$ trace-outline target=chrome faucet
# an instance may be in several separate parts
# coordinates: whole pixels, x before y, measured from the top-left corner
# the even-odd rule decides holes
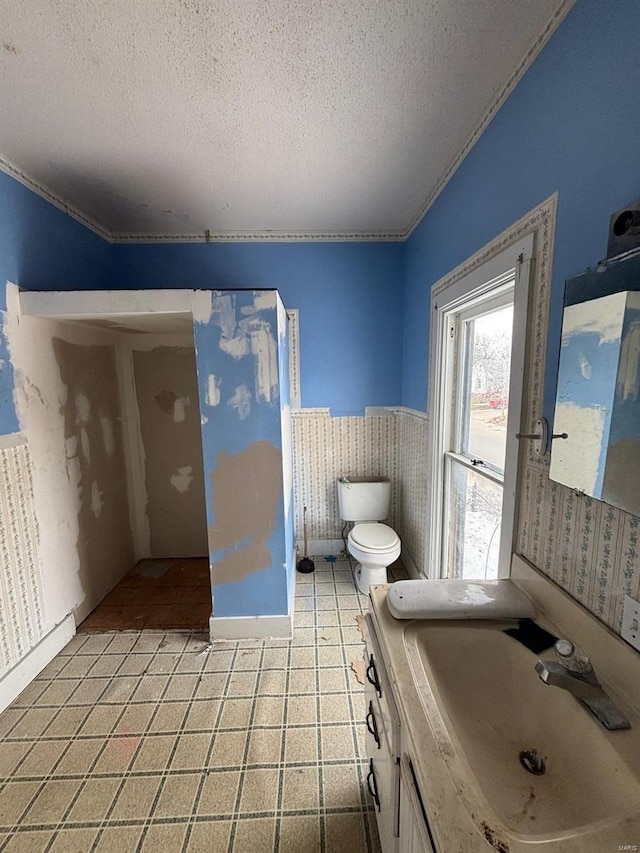
[[[607,729],[612,730],[631,728],[628,720],[602,688],[589,659],[583,651],[569,640],[559,639],[555,644],[554,649],[556,660],[538,660],[535,667],[539,677],[545,684],[559,687],[566,690],[588,708]]]

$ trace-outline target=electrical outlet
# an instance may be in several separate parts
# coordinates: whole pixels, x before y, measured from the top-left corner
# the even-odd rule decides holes
[[[636,649],[640,651],[640,603],[629,596],[625,594],[623,613],[622,629],[621,636],[625,640]]]

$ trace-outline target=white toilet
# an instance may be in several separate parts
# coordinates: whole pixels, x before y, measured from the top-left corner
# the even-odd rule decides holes
[[[401,542],[396,532],[390,527],[380,522],[388,517],[391,492],[391,481],[381,478],[352,478],[342,477],[337,482],[340,519],[344,521],[351,521],[355,523],[348,536],[347,544],[348,550],[358,563],[356,570],[356,583],[360,592],[368,596],[370,584],[387,583],[387,567],[399,557],[401,552]]]

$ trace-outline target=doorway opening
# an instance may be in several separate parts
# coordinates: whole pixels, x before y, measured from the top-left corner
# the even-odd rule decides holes
[[[117,305],[116,293],[106,310],[76,303],[89,300],[91,293],[21,294],[23,341],[20,353],[25,392],[21,404],[38,473],[42,523],[50,530],[64,527],[54,559],[75,561],[81,602],[74,612],[79,631],[159,629],[207,630],[212,607],[200,412],[192,313],[184,310],[154,311],[146,304],[132,311]],[[136,294],[123,297],[131,303]]]

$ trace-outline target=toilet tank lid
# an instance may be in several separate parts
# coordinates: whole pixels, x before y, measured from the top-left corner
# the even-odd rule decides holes
[[[399,539],[397,534],[393,529],[386,525],[381,523],[361,523],[354,526],[350,535],[355,544],[371,550],[385,550],[393,547],[398,543]]]

